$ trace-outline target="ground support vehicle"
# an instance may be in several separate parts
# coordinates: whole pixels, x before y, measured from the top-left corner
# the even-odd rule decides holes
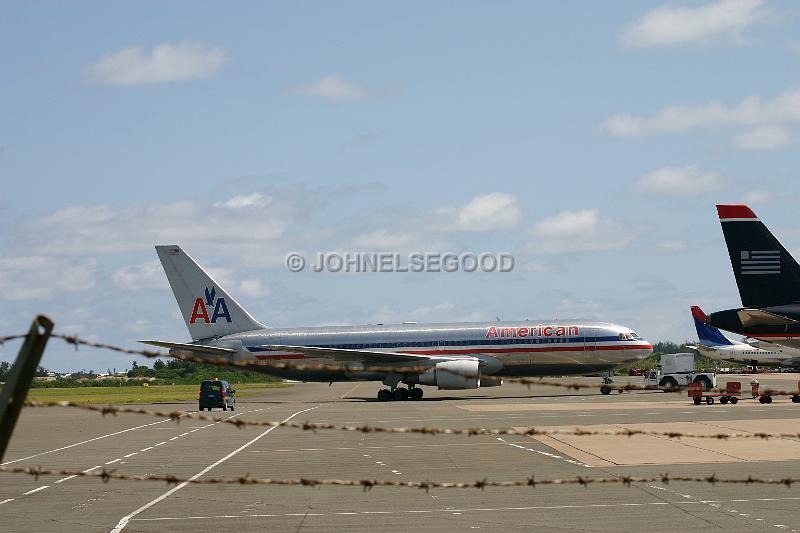
[[[716,374],[712,372],[697,372],[694,367],[694,353],[676,353],[674,354],[665,354],[661,356],[660,370],[648,370],[644,377],[644,386],[649,387],[656,387],[666,390],[678,389],[693,383],[699,383],[704,390],[710,390],[716,387]]]
[[[738,403],[741,393],[741,382],[735,381],[730,381],[726,383],[725,391],[705,391],[701,383],[690,383],[688,386],[688,395],[693,401],[694,405],[700,405],[704,400],[707,405],[715,404],[715,398],[719,398],[719,403],[724,404],[730,403],[734,404]]]

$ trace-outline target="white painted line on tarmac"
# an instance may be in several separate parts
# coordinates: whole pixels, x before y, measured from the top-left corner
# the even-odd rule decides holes
[[[23,461],[44,455],[68,449],[85,444],[117,435],[143,428],[166,422],[172,419],[164,419],[164,420],[134,427],[100,436],[51,450],[1,463],[0,465],[7,465]]]
[[[435,509],[413,509],[393,511],[344,511],[324,513],[308,513],[262,514],[189,516],[177,517],[132,518],[136,521],[171,521],[246,518],[274,518],[294,516],[331,516],[335,515],[358,516],[365,516],[379,514],[392,514],[396,515],[411,514],[461,513],[486,512],[523,511],[577,509],[588,509],[613,508],[665,506],[693,506],[712,503],[720,503],[737,501],[756,502],[764,500],[756,498],[747,500],[693,501],[664,501],[633,503],[614,503],[537,506],[504,507],[490,508],[457,508]],[[768,500],[790,501],[799,499],[791,497],[789,498],[777,498]],[[764,519],[755,518],[756,522]],[[781,527],[780,523],[774,527]]]
[[[0,505],[14,501],[14,499],[13,498],[10,498],[0,501]]]
[[[511,446],[528,451],[540,454],[545,456],[563,461],[572,464],[588,468],[591,468],[591,466],[576,460],[566,458],[560,455],[554,454],[544,451],[526,447],[521,445],[505,441],[505,440],[499,437],[496,437],[497,440]]]
[[[48,488],[49,486],[50,485],[46,485],[31,490],[24,493],[22,494],[24,495],[28,495],[33,494],[40,491]]]
[[[187,485],[192,481],[204,475],[211,470],[229,459],[267,435],[279,426],[272,426],[232,452],[208,466],[187,480],[177,485],[160,496],[154,499],[127,515],[121,518],[116,526],[111,531],[111,533],[118,533],[124,529],[132,519],[149,508],[164,500]],[[287,422],[296,416],[319,407],[319,405],[296,412],[283,420],[282,423]]]
[[[153,449],[153,446],[151,446],[140,450],[140,452],[143,452]]]
[[[114,464],[119,462],[120,465],[127,464],[120,457],[104,463],[106,465]],[[58,484],[76,477],[78,475],[71,475],[54,482]],[[83,471],[85,473],[89,473],[102,467],[100,464],[96,466]],[[49,487],[48,486],[44,486],[24,494],[32,494]],[[140,451],[145,451],[166,443],[167,442],[162,442],[147,448]],[[223,421],[247,413],[248,412],[238,413],[224,419]],[[136,455],[141,452],[133,452],[124,456],[126,458]],[[203,428],[212,426],[223,422],[219,421],[208,426],[203,426]],[[256,412],[264,409],[258,409],[253,411],[247,411],[250,412]],[[175,437],[169,440],[174,440],[179,437]],[[159,429],[167,429],[165,428],[156,428]],[[12,499],[8,501],[14,501]]]
[[[154,447],[156,447],[166,444],[166,441],[161,441],[163,442],[160,442],[154,445]]]
[[[185,436],[189,434],[189,432],[186,432],[179,435],[181,437]]]

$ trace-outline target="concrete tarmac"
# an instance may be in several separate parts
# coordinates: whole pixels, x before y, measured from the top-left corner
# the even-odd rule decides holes
[[[730,531],[800,531],[800,487],[672,483],[515,488],[418,490],[405,488],[292,487],[268,486],[169,485],[146,481],[121,481],[0,473],[0,528],[3,532],[180,531],[401,531],[412,530],[603,531],[719,529]],[[311,431],[283,428],[238,428],[225,424],[185,420],[180,423],[138,415],[107,416],[65,408],[25,409],[4,460],[6,465],[88,470],[106,468],[129,474],[173,474],[180,477],[235,477],[373,479],[462,481],[576,477],[643,476],[660,474],[732,477],[800,478],[800,442],[796,439],[682,442],[678,444],[654,437],[559,437],[557,441],[515,436],[442,436]],[[735,405],[695,406],[683,395],[654,392],[635,392],[603,396],[591,390],[571,392],[553,387],[523,387],[512,385],[467,391],[438,391],[426,387],[423,401],[375,402],[376,383],[299,384],[238,401],[236,412],[213,411],[216,418],[238,417],[249,420],[286,420],[391,426],[432,426],[458,428],[595,427],[606,429],[644,424],[648,429],[701,431],[799,431],[800,406],[781,396],[768,406],[746,398]],[[763,387],[794,388],[792,378],[758,376]],[[160,410],[196,410],[196,403],[144,406]],[[596,383],[598,378],[563,378],[564,382]]]

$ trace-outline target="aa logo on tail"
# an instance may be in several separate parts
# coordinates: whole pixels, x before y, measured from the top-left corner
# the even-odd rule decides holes
[[[201,321],[205,323],[216,323],[218,319],[223,318],[229,323],[232,321],[224,297],[216,298],[216,290],[213,286],[209,289],[207,286],[205,289],[205,300],[199,296],[195,301],[190,321],[191,324]],[[213,308],[213,312],[210,319],[208,310]]]

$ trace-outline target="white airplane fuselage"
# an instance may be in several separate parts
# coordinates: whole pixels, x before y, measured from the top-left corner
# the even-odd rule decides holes
[[[315,356],[291,351],[275,351],[264,347],[272,345],[287,345],[348,350],[363,350],[427,356],[430,362],[420,361],[418,365],[429,365],[439,359],[480,359],[484,376],[531,376],[581,374],[607,371],[627,362],[643,359],[652,354],[652,345],[627,328],[609,323],[576,321],[414,324],[290,328],[267,328],[230,335],[215,340],[195,341],[205,345],[237,349],[237,359],[256,359],[263,367],[263,371],[291,379],[307,381],[374,380],[372,373],[363,371],[365,365],[360,362],[346,362],[323,356]],[[341,370],[280,369],[269,366],[275,363],[323,363],[341,366]],[[402,362],[398,366],[412,366],[416,363]]]
[[[706,346],[700,343],[696,348],[700,354],[715,360],[756,366],[787,367],[800,366],[800,350],[776,345],[767,345],[769,348],[758,348],[745,343],[736,343],[729,346]]]

